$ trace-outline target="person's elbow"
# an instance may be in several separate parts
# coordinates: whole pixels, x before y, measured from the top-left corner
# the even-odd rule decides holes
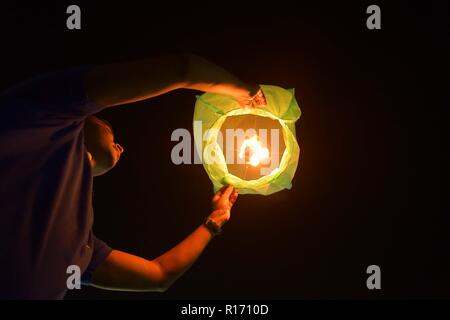
[[[158,283],[157,287],[157,291],[162,293],[168,291],[170,287],[171,287],[175,280],[174,278],[169,275],[164,274],[163,276]]]
[[[170,285],[170,284],[163,282],[161,283],[160,283],[154,291],[161,293],[163,293],[167,291],[169,289]]]
[[[172,276],[172,275],[165,271],[163,265],[156,261],[152,261],[157,264],[159,268],[159,276],[157,281],[152,283],[152,287],[153,291],[161,292],[165,292],[169,289],[176,279],[176,277]]]

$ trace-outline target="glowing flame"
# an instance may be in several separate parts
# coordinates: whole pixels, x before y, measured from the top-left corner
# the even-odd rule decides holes
[[[239,154],[239,158],[244,159],[244,158],[249,160],[245,163],[248,163],[253,166],[259,165],[262,160],[269,158],[269,153],[268,149],[262,146],[256,135],[252,137],[244,140],[240,148]]]

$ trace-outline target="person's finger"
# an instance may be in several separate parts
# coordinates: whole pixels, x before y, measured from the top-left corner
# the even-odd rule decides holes
[[[259,106],[266,106],[267,104],[267,103],[266,99],[262,90],[261,89],[252,97],[252,101],[253,101]]]
[[[223,186],[216,192],[214,197],[218,196],[217,197],[223,196],[222,195],[223,193],[227,187],[225,184],[224,186]]]
[[[238,191],[236,188],[233,193],[230,197],[230,201],[229,199],[231,206],[233,206],[237,199],[238,195]]]
[[[218,190],[218,194],[222,195],[225,190],[226,190],[227,186],[225,185],[224,185]]]
[[[232,193],[234,189],[234,186],[230,185],[225,189],[225,191],[223,193],[221,198],[228,199],[229,199],[229,198]]]
[[[240,98],[242,99],[237,98],[237,100],[239,104],[242,108],[251,108],[253,107],[253,103],[251,99],[249,98]]]
[[[223,93],[228,94],[233,96],[239,101],[247,100],[251,100],[252,96],[250,94],[249,89],[247,89],[245,85],[238,86],[240,85],[231,84],[233,85],[224,86],[222,94]]]

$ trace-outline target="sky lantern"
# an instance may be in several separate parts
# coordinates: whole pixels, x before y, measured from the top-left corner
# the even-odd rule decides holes
[[[299,119],[301,112],[294,95],[294,91],[275,86],[261,85],[267,104],[263,106],[255,104],[252,108],[247,107],[243,108],[236,99],[227,95],[212,93],[206,93],[197,97],[194,114],[194,139],[197,152],[201,157],[202,163],[216,191],[224,185],[232,184],[238,189],[240,194],[258,194],[267,195],[292,187],[292,182],[299,160],[300,150],[296,139],[295,122]],[[201,131],[196,133],[195,124],[201,123]]]

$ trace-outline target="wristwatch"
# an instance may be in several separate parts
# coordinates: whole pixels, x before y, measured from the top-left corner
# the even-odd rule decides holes
[[[210,230],[213,235],[217,235],[221,233],[222,231],[222,229],[220,225],[213,219],[209,217],[205,218],[205,219],[203,224]]]

